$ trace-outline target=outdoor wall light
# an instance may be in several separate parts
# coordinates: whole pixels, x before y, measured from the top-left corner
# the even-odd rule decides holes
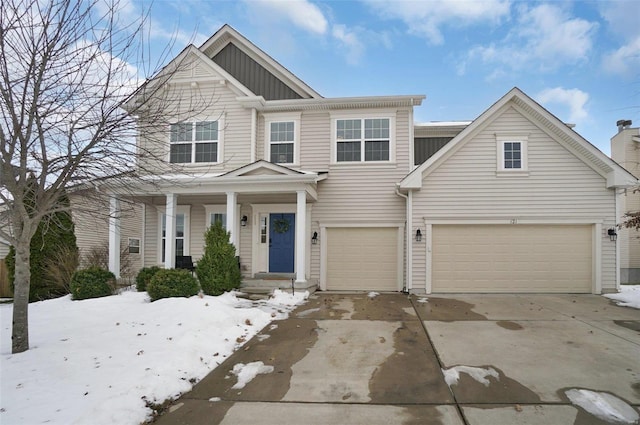
[[[420,229],[417,229],[416,231],[415,238],[416,242],[421,242],[422,240],[422,234]]]
[[[615,229],[616,228],[609,228],[608,231],[608,236],[609,236],[611,241],[616,241],[617,239],[617,233]]]
[[[245,214],[244,216],[242,216],[240,223],[242,227],[245,227],[247,224],[248,218]]]
[[[318,242],[318,233],[315,231],[314,230],[311,240],[312,245],[316,245]]]

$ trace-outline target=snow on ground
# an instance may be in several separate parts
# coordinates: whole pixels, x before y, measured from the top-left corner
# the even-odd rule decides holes
[[[581,407],[598,418],[608,422],[630,424],[638,423],[640,417],[633,407],[622,400],[610,394],[606,393],[580,389],[572,389],[565,392],[565,393],[572,403]]]
[[[620,293],[614,294],[605,294],[604,296],[611,299],[615,301],[617,305],[622,306],[640,309],[640,285],[621,285],[620,289]]]
[[[378,292],[370,291],[372,292],[369,292],[367,296],[372,299],[380,295]]]
[[[485,386],[489,386],[490,382],[486,377],[491,376],[499,380],[499,374],[492,367],[483,368],[467,366],[462,365],[460,366],[455,366],[448,369],[442,369],[446,383],[450,387],[454,384],[458,384],[460,372],[468,374],[472,378]]]
[[[125,292],[120,295],[81,301],[71,301],[70,296],[29,304],[30,351],[11,355],[12,304],[0,305],[0,395],[0,423],[13,424],[49,423],[54,424],[137,424],[149,418],[152,411],[145,403],[160,403],[190,390],[195,382],[200,380],[271,321],[286,318],[289,312],[308,297],[308,293],[287,294],[278,290],[269,301],[254,302],[237,298],[234,292],[215,297],[168,298],[151,303],[146,292]]]
[[[232,373],[237,376],[237,383],[232,386],[233,389],[241,389],[245,387],[247,383],[251,382],[258,374],[266,374],[271,373],[275,370],[273,366],[266,365],[261,361],[257,361],[250,363],[246,364],[240,363],[235,364],[232,370]]]

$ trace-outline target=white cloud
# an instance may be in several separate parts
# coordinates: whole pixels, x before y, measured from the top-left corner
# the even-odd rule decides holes
[[[309,32],[322,35],[326,33],[329,25],[327,20],[320,8],[307,0],[244,0],[249,7],[258,7],[264,12],[270,14],[269,18],[283,17],[299,28]]]
[[[359,39],[355,32],[350,30],[345,25],[337,24],[333,26],[332,33],[333,37],[339,41],[347,50],[345,56],[347,63],[354,65],[358,63],[363,55],[365,48],[363,44]]]
[[[459,70],[465,70],[469,62],[479,60],[484,63],[501,64],[509,68],[517,69],[534,66],[541,70],[554,69],[567,63],[574,64],[588,59],[593,47],[593,39],[599,24],[579,18],[572,17],[558,6],[549,4],[542,4],[532,8],[522,7],[517,9],[517,23],[502,41],[488,46],[476,46],[468,52],[463,65],[459,66]]]
[[[488,0],[482,1],[448,0],[417,2],[419,1],[405,1],[367,0],[366,2],[384,18],[401,19],[408,27],[410,32],[425,37],[431,44],[442,44],[445,40],[440,28],[446,24],[458,26],[484,22],[494,23],[509,15],[510,5],[510,0]]]
[[[589,100],[589,94],[578,89],[566,89],[562,87],[556,87],[543,90],[535,96],[536,100],[545,106],[549,104],[558,104],[568,108],[569,114],[568,121],[572,123],[578,123],[583,121],[588,117],[588,113],[586,109],[586,105]]]
[[[606,71],[613,74],[618,74],[624,76],[633,76],[637,74],[640,69],[640,35],[636,39],[612,52],[604,55],[603,60],[603,66]]]

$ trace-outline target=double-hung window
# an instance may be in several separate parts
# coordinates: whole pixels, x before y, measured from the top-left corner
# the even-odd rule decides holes
[[[358,162],[389,161],[391,155],[390,118],[367,118],[365,119],[340,119],[336,120],[336,162]]]
[[[269,141],[270,153],[270,162],[274,163],[289,164],[294,163],[295,135],[295,123],[292,121],[287,121],[283,122],[270,122],[270,137]]]
[[[219,126],[218,121],[202,121],[200,122],[177,123],[171,125],[170,136],[170,155],[169,159],[171,163],[181,163],[185,164],[196,163],[214,163],[218,162],[219,142]]]
[[[527,147],[528,139],[527,135],[516,135],[501,134],[496,135],[497,141],[497,172],[502,175],[518,175],[527,174],[528,170],[528,156]]]

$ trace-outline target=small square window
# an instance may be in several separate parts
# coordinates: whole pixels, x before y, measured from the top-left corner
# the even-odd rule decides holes
[[[128,241],[128,252],[131,254],[139,254],[140,252],[140,239],[136,238],[129,238]]]
[[[527,145],[528,145],[527,135],[496,135],[497,141],[497,169],[498,175],[524,176],[528,175]]]

